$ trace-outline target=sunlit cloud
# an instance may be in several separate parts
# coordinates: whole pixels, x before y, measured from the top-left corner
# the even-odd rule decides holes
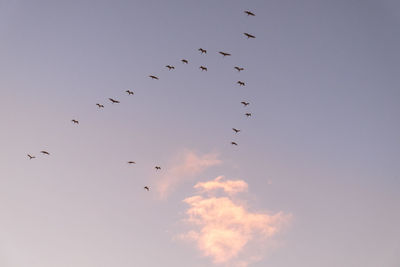
[[[272,241],[272,237],[279,233],[286,224],[290,221],[291,215],[280,212],[273,214],[251,212],[248,208],[243,200],[233,199],[236,193],[247,191],[248,186],[247,183],[241,180],[234,181],[230,180],[226,180],[222,177],[218,177],[211,181],[198,183],[193,187],[199,190],[199,194],[189,197],[183,201],[190,206],[186,212],[187,217],[185,221],[190,227],[194,228],[181,236],[183,239],[195,242],[198,248],[204,256],[210,257],[215,264],[224,264],[230,266],[246,266],[251,262],[260,260],[262,255],[246,250],[251,243],[261,242],[261,245]],[[216,189],[221,189],[228,195],[216,197],[215,193],[217,193]]]
[[[192,151],[186,151],[172,162],[171,166],[167,166],[166,170],[156,182],[156,189],[162,199],[163,198],[167,197],[173,190],[183,182],[192,180],[197,175],[201,173],[210,167],[221,164],[221,160],[218,159],[218,154],[214,153],[210,153],[202,155],[199,155]]]

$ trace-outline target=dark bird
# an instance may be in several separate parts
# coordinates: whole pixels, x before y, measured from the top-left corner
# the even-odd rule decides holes
[[[30,160],[36,158],[35,156],[32,156],[29,154],[26,155],[28,156]]]
[[[120,102],[111,98],[108,99],[113,103],[120,103]]]
[[[244,70],[244,68],[236,66],[233,68],[235,69],[239,72]]]
[[[74,119],[70,120],[75,124],[79,124],[79,121]]]
[[[255,16],[255,14],[250,11],[246,11],[248,10],[244,11],[244,13],[245,13],[249,16]]]
[[[243,104],[245,106],[249,105],[251,103],[243,101],[240,103]]]
[[[239,84],[241,86],[245,86],[245,83],[241,81],[238,81],[237,84]]]
[[[200,48],[197,50],[201,52],[201,54],[207,54],[207,50]]]
[[[100,108],[104,108],[104,105],[97,103],[95,104]]]
[[[156,171],[157,170],[161,170],[161,167],[159,166],[155,166]]]
[[[154,80],[155,78],[155,80],[159,80],[159,78],[158,77],[153,75],[149,75],[150,78]]]
[[[144,186],[144,189],[148,191],[151,189],[147,186]]]
[[[136,162],[134,161],[129,161],[126,163],[131,164],[136,164]]]
[[[134,92],[133,92],[129,90],[124,91],[129,94],[127,95],[134,95]]]
[[[170,70],[176,69],[175,68],[175,67],[170,65],[166,65],[166,67]]]
[[[238,146],[239,145],[235,142],[231,142],[232,145]]]
[[[220,52],[222,51],[218,52],[225,57],[226,56],[231,56],[231,54],[230,53]]]
[[[40,153],[47,155],[50,155],[50,153],[46,151],[41,151]]]
[[[207,67],[203,66],[198,67],[203,71],[207,71],[208,70]]]
[[[246,113],[244,114],[248,117],[251,117],[253,115],[250,113]]]
[[[181,62],[185,64],[188,64],[188,60],[184,59],[182,59]]]
[[[248,33],[244,33],[244,34],[248,39],[251,38],[257,38],[255,36]]]
[[[239,129],[233,128],[232,129],[235,133],[239,133],[241,131]]]

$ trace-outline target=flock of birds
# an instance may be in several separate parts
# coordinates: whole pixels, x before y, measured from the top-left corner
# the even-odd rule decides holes
[[[207,50],[202,48],[197,49],[201,55],[207,55]],[[121,101],[111,98],[107,99],[113,104],[119,104]],[[243,33],[248,39],[252,39],[257,38],[253,35],[248,33]],[[221,51],[217,52],[224,57],[230,56],[232,54]],[[245,69],[243,67],[235,66],[234,69],[239,73]],[[243,12],[249,16],[256,16],[253,12],[247,10]],[[43,155],[50,156],[50,152],[43,150],[39,152]],[[165,67],[170,71],[176,68],[172,65],[166,65]],[[154,75],[147,76],[153,80],[159,80],[159,77]],[[206,66],[201,65],[199,68],[202,71],[208,71]],[[241,104],[246,107],[251,103],[242,100]],[[28,158],[31,160],[36,158],[36,156],[27,153]],[[99,103],[95,103],[99,109],[103,109],[105,106]],[[74,124],[79,125],[79,120],[73,119],[70,121]],[[236,133],[234,134],[238,134],[242,130],[235,128],[231,129]],[[181,59],[182,64],[189,64],[189,61],[186,59]],[[239,80],[237,83],[240,86],[245,86],[245,82]],[[124,91],[129,95],[134,95],[134,92],[129,90]],[[161,166],[156,166],[153,168],[157,171],[161,170]],[[252,113],[248,112],[244,114],[247,117],[251,117]],[[150,186],[144,186],[144,190],[150,191]],[[238,146],[238,143],[232,141],[230,145]],[[136,161],[128,161],[127,164],[136,164]]]

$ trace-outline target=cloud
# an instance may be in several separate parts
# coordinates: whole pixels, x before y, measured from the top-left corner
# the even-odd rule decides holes
[[[229,266],[247,266],[250,262],[260,260],[262,256],[245,249],[252,243],[260,242],[263,244],[270,242],[272,237],[280,232],[283,227],[290,221],[291,215],[280,212],[274,214],[262,213],[256,213],[249,211],[245,204],[240,204],[239,201],[233,199],[234,194],[246,191],[248,187],[247,183],[241,180],[234,181],[230,180],[224,180],[221,176],[211,181],[196,184],[194,188],[199,189],[201,193],[187,198],[183,201],[190,206],[186,212],[187,217],[185,221],[191,226],[195,228],[180,236],[184,239],[194,241],[204,256],[212,258],[214,264],[225,264]],[[229,196],[217,197],[211,194],[217,189],[222,189]],[[203,197],[204,192],[209,195]]]
[[[204,171],[208,168],[217,165],[221,164],[221,160],[218,159],[218,154],[212,153],[201,155],[196,154],[192,151],[186,151],[176,159],[172,166],[167,167],[165,172],[156,183],[156,189],[159,194],[161,198],[167,197],[169,193],[173,191],[178,185],[184,181],[191,180],[197,175]]]

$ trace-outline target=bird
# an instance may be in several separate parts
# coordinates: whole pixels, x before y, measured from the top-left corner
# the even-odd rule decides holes
[[[129,90],[124,91],[129,94],[127,95],[133,95],[135,93]]]
[[[201,52],[201,54],[207,54],[207,50],[200,48],[197,50]]]
[[[176,69],[175,68],[175,67],[170,65],[166,65],[166,67],[170,70]]]
[[[79,124],[79,121],[74,119],[70,120],[75,124]]]
[[[208,70],[207,67],[203,66],[198,67],[203,71],[207,71]]]
[[[235,142],[231,142],[232,145],[238,146],[239,145]]]
[[[144,189],[148,191],[151,189],[147,186],[144,186]]]
[[[253,115],[250,113],[246,113],[244,114],[248,117],[251,117]]]
[[[241,86],[245,86],[245,83],[241,81],[237,81],[237,85],[238,84]]]
[[[219,53],[225,57],[226,56],[231,56],[231,54],[230,53],[226,53],[221,51]]]
[[[257,38],[255,36],[248,33],[244,33],[244,34],[248,39],[251,38]]]
[[[155,78],[155,80],[159,80],[159,78],[158,77],[153,75],[149,75],[150,78],[154,80]]]
[[[95,104],[100,108],[104,108],[104,105],[97,103]]]
[[[243,101],[240,103],[243,104],[245,106],[249,105],[251,103]]]
[[[243,70],[244,70],[244,68],[236,66],[233,68],[235,69],[239,72]]]
[[[159,166],[155,166],[156,171],[157,170],[161,170],[161,167]]]
[[[255,16],[255,14],[250,11],[247,10],[243,12],[245,13],[249,16]]]
[[[29,154],[26,155],[28,156],[30,160],[36,158],[36,157]]]
[[[136,164],[136,162],[134,161],[129,161],[126,163],[131,164]]]
[[[232,129],[235,133],[239,133],[241,131],[239,129],[233,128]]]
[[[184,59],[182,59],[181,62],[185,64],[188,64],[188,60]]]
[[[108,99],[114,104],[115,103],[121,103],[117,100],[115,100],[111,98]]]
[[[40,153],[47,155],[50,155],[50,153],[46,151],[41,151]]]

